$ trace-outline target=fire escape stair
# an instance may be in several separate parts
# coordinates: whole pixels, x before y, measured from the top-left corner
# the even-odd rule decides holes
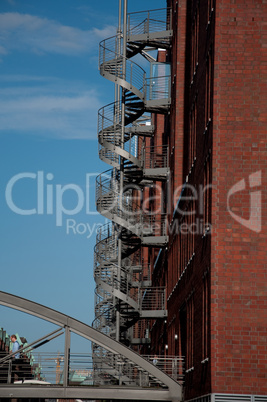
[[[135,238],[138,237],[143,245],[147,246],[162,247],[167,244],[168,240],[165,222],[163,222],[165,227],[164,230],[160,230],[160,234],[155,234],[155,230],[154,226],[156,226],[157,222],[153,223],[153,216],[146,216],[140,211],[136,213],[132,212],[127,204],[127,200],[123,199],[122,201],[123,205],[119,209],[115,200],[120,200],[120,194],[110,190],[101,195],[96,201],[97,211],[123,228],[122,235],[127,236],[126,242],[135,239],[139,245],[139,241]]]
[[[157,295],[157,289],[151,288],[150,286],[140,287],[149,284],[147,283],[138,284],[137,282],[133,283],[129,278],[129,273],[125,270],[123,270],[120,283],[117,278],[114,279],[113,275],[114,275],[116,266],[113,263],[109,268],[106,275],[103,275],[104,270],[98,268],[95,272],[95,281],[97,286],[101,286],[101,288],[109,294],[116,297],[120,302],[117,308],[121,312],[122,317],[131,318],[131,321],[135,321],[140,318],[162,318],[166,317],[166,312],[163,306],[163,296],[161,288]],[[155,303],[149,296],[151,292],[153,294],[152,299],[158,297],[162,301]],[[110,275],[110,271],[114,271],[112,276]]]
[[[150,99],[147,90],[148,83],[145,71],[131,59],[139,53],[149,60],[153,60],[146,50],[170,47],[172,34],[168,17],[162,22],[160,18],[152,18],[150,14],[136,23],[134,16],[128,19],[126,58],[122,54],[122,43],[120,34],[100,42],[100,75],[121,86],[125,102],[117,101],[105,106],[98,111],[99,158],[110,165],[113,168],[98,176],[96,190],[96,204],[98,212],[112,221],[98,237],[95,249],[95,270],[96,294],[95,310],[96,316],[94,322],[98,329],[106,331],[113,335],[117,310],[121,314],[120,329],[123,333],[140,319],[166,317],[167,312],[164,308],[165,300],[162,293],[157,296],[147,282],[139,283],[134,279],[124,286],[125,271],[119,279],[116,276],[120,270],[125,270],[127,259],[142,246],[163,247],[168,241],[165,215],[155,217],[143,211],[134,204],[135,193],[133,188],[121,193],[119,186],[121,174],[120,169],[123,164],[123,185],[136,185],[141,186],[152,185],[154,181],[166,180],[169,174],[168,155],[163,155],[163,148],[158,155],[155,149],[152,164],[144,149],[140,150],[137,139],[153,135],[154,129],[145,113],[168,113],[170,106],[170,98],[166,97]],[[118,260],[118,239],[121,239],[121,266],[118,270],[114,266]],[[153,300],[161,300],[154,305]]]

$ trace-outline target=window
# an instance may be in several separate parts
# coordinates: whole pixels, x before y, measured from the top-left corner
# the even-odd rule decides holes
[[[195,1],[196,0],[192,1],[192,12],[194,13],[192,17],[191,38],[191,78],[193,83],[194,76],[196,73],[197,68],[198,64],[198,60],[199,30],[199,3],[198,1],[195,10],[193,8],[194,3],[195,5]]]
[[[181,250],[180,255],[180,273],[181,275],[185,267],[185,262],[186,258],[185,254],[186,250],[185,243],[185,236],[182,232],[182,228],[185,223],[185,215],[183,215],[183,216],[179,223],[180,225],[180,246]]]
[[[191,295],[187,301],[187,343],[186,364],[186,370],[189,370],[193,368],[194,364],[193,365],[194,357],[194,301],[193,294],[191,294]]]
[[[213,73],[213,61],[212,48],[211,46],[207,56],[206,63],[206,80],[205,101],[205,120],[206,124],[205,133],[207,132],[212,118],[212,107],[213,97],[212,93]]]
[[[197,127],[197,97],[196,97],[190,112],[189,131],[189,147],[188,154],[189,152],[188,165],[189,165],[188,170],[190,171],[191,168],[196,158],[196,147]]]
[[[193,257],[192,256],[194,252],[195,232],[196,232],[196,212],[195,207],[196,209],[196,204],[195,200],[193,200],[190,205],[190,221],[189,230],[190,228],[189,235],[189,259]]]
[[[211,22],[212,17],[214,12],[214,0],[208,0],[207,15],[207,26],[209,26]]]
[[[203,282],[202,303],[202,362],[204,363],[207,359],[209,354],[208,351],[208,347],[209,315],[209,271],[207,270],[205,274],[203,276]]]
[[[204,178],[203,199],[203,234],[205,234],[210,231],[211,227],[211,212],[212,204],[211,206],[212,177],[212,176],[211,153],[209,151],[209,153],[206,158],[204,172]]]
[[[196,231],[196,202],[193,198],[185,207],[183,213],[179,221],[179,229],[177,242],[178,244],[178,278],[181,276],[185,269],[187,269],[190,261],[191,261],[194,251],[194,243],[195,239],[194,238]],[[187,197],[191,196],[188,192]]]

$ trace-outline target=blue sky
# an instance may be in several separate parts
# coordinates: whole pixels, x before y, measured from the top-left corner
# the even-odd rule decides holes
[[[118,1],[62,0],[0,0],[0,153],[1,173],[0,177],[1,239],[1,290],[18,295],[48,306],[90,324],[94,317],[93,249],[95,242],[95,228],[106,221],[95,212],[94,201],[94,175],[110,168],[98,159],[97,128],[97,109],[113,101],[114,85],[100,76],[98,69],[98,45],[101,40],[115,34],[118,14]],[[43,334],[40,326],[27,319],[22,319],[13,311],[0,306],[0,325],[9,333],[18,332],[30,341]],[[146,1],[128,0],[128,12],[165,7],[165,0]],[[65,209],[74,210],[69,215],[63,214],[60,226],[56,208],[62,204]],[[47,192],[51,197],[46,200]]]

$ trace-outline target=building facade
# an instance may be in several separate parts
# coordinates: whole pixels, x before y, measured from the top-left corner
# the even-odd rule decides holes
[[[184,399],[202,401],[267,401],[266,306],[266,102],[264,35],[266,8],[265,2],[252,0],[168,0],[167,9],[128,14],[115,37],[100,44],[100,73],[117,85],[117,99],[99,111],[99,129],[100,157],[111,165],[111,169],[97,179],[97,209],[112,222],[99,230],[95,251],[96,309],[95,327],[146,355],[155,356],[166,365],[168,358],[173,362],[171,374],[184,383]],[[140,70],[140,55],[148,65]]]

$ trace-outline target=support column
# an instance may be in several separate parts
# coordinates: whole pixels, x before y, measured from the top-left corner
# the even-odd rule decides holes
[[[125,81],[126,77],[126,60],[127,38],[127,0],[124,0],[123,11],[123,33],[122,66],[122,77]],[[124,149],[125,122],[125,103],[126,99],[125,98],[126,90],[121,86],[121,94],[122,98],[121,103],[121,148]],[[119,200],[120,205],[119,206],[119,210],[122,211],[123,207],[122,201],[124,184],[124,160],[121,156],[120,161],[120,180],[119,191],[120,195]],[[118,286],[120,286],[121,275],[122,253],[122,241],[120,237],[118,240]],[[120,333],[120,313],[118,310],[116,313],[116,340],[119,341]],[[120,303],[120,300],[117,299],[117,303]]]

